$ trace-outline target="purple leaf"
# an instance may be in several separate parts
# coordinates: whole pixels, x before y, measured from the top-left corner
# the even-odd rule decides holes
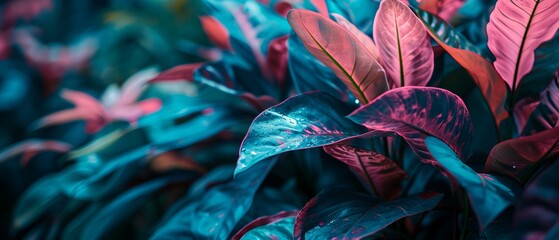
[[[398,0],[385,0],[381,2],[380,7],[376,14],[373,29],[373,35],[379,51],[382,66],[386,69],[386,73],[395,86],[426,86],[433,72],[434,64],[434,54],[426,31],[422,23],[406,4]]]
[[[366,104],[374,99],[388,89],[386,78],[384,71],[373,55],[361,42],[356,36],[335,22],[317,13],[305,10],[293,10],[288,15],[288,20],[294,30],[310,53],[331,69],[344,82],[359,101]]]
[[[512,177],[521,183],[525,183],[537,169],[537,167],[548,161],[556,159],[559,155],[559,127],[558,127],[529,136],[512,139],[497,144],[492,150],[486,162],[485,169],[486,172],[494,172]]]
[[[487,24],[488,46],[496,58],[494,65],[499,73],[512,89],[513,94],[516,90],[518,85],[524,76],[530,72],[534,64],[534,52],[542,43],[552,39],[559,28],[559,5],[557,1],[549,0],[498,0],[491,15],[489,23]]]
[[[524,130],[523,135],[527,135],[532,134],[536,131],[541,131],[549,129],[556,127],[559,127],[559,71],[556,72],[552,80],[544,91],[540,93],[540,100],[539,104],[535,109],[531,116],[527,121],[526,127]]]
[[[435,136],[451,146],[454,151],[463,156],[464,146],[468,146],[472,131],[472,125],[468,110],[462,100],[456,95],[446,90],[428,87],[405,87],[391,90],[382,95],[372,102],[356,110],[348,116],[353,121],[363,125],[372,130],[394,132],[403,137],[424,162],[435,163],[425,146],[424,139],[428,136]]]
[[[349,166],[352,171],[358,175],[363,182],[367,183],[372,190],[381,197],[388,200],[392,200],[399,196],[401,189],[401,182],[406,177],[406,173],[401,169],[390,159],[378,153],[345,145],[332,145],[324,147],[325,152]]]

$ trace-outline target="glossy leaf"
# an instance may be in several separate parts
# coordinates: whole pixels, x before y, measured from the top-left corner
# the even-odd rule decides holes
[[[374,40],[378,47],[382,65],[386,70],[387,74],[395,86],[425,86],[429,81],[433,72],[434,66],[434,55],[425,28],[421,22],[409,8],[406,4],[398,0],[386,0],[381,2],[380,7],[375,17],[373,32]]]
[[[371,235],[383,229],[399,219],[434,209],[442,198],[442,194],[429,194],[417,195],[399,199],[392,201],[382,202],[367,195],[345,190],[339,189],[337,190],[327,190],[319,194],[309,201],[301,211],[297,217],[294,228],[294,235],[295,239],[361,239]]]
[[[296,217],[299,211],[283,211],[271,216],[264,216],[256,219],[247,225],[242,228],[232,239],[234,240],[245,239],[261,239],[268,238],[272,239],[275,237],[276,239],[287,238],[292,237],[293,225]]]
[[[285,152],[327,145],[341,141],[347,138],[366,133],[366,129],[344,117],[350,110],[339,101],[327,94],[317,92],[295,96],[263,112],[255,118],[241,146],[240,154],[235,172],[238,174],[255,164],[269,157]]]
[[[544,91],[540,93],[540,99],[539,103],[534,110],[529,118],[528,118],[526,126],[523,131],[523,135],[530,135],[536,132],[542,131],[556,127],[559,127],[559,72],[558,70],[552,80]]]
[[[456,13],[460,8],[464,4],[465,0],[424,0],[419,3],[419,8],[430,13],[438,16],[447,22],[449,22]]]
[[[516,210],[514,235],[519,239],[552,239],[553,235],[557,236],[557,224],[559,221],[559,211],[556,206],[559,199],[559,192],[557,188],[557,183],[559,180],[559,161],[555,161],[532,182],[528,185]]]
[[[209,39],[213,44],[220,48],[228,50],[232,50],[229,37],[229,33],[227,29],[219,21],[219,20],[211,16],[201,16],[199,18],[203,28]]]
[[[496,145],[492,150],[486,162],[485,169],[486,172],[493,172],[509,176],[524,184],[537,169],[537,167],[542,165],[549,161],[554,160],[559,157],[559,127],[548,130],[533,135],[507,140]]]
[[[449,173],[451,177],[456,179],[459,184],[466,190],[472,207],[477,217],[479,225],[482,230],[487,226],[509,206],[517,203],[520,190],[520,187],[506,179],[486,174],[478,174],[463,162],[450,147],[440,140],[434,137],[426,137],[425,142],[428,149],[439,164],[443,168]]]
[[[193,77],[195,70],[196,70],[204,64],[202,63],[191,63],[189,64],[179,65],[160,73],[155,77],[148,82],[153,83],[171,81],[177,81],[181,80],[186,81],[193,81]]]
[[[62,142],[51,140],[29,139],[10,146],[4,149],[0,153],[0,163],[9,159],[19,154],[23,154],[21,162],[24,166],[38,153],[43,151],[58,152],[64,153],[70,151],[72,147],[70,144]]]
[[[317,13],[304,10],[293,10],[288,15],[288,20],[294,30],[310,53],[331,69],[333,70],[337,77],[342,80],[360,102],[367,103],[388,89],[386,78],[384,71],[375,58],[360,41],[357,37],[335,22]],[[337,41],[330,41],[335,38]]]
[[[375,152],[344,145],[332,145],[324,147],[325,152],[349,166],[352,171],[358,175],[363,182],[368,184],[368,185],[374,192],[384,199],[392,200],[400,195],[402,180],[406,177],[406,173],[401,169],[390,159],[385,156]]]
[[[431,155],[425,147],[424,139],[428,136],[435,136],[447,143],[462,156],[469,145],[472,132],[472,125],[468,110],[462,100],[454,94],[446,90],[427,87],[405,87],[392,90],[382,95],[374,101],[356,110],[348,116],[353,121],[363,125],[372,130],[395,132],[404,138],[420,158],[425,162],[434,163]]]
[[[516,1],[510,0],[500,0],[496,2],[495,8],[491,14],[489,23],[487,24],[488,46],[496,58],[494,65],[499,73],[511,88],[514,94],[523,77],[527,75],[531,70],[535,62],[534,52],[542,43],[551,40],[559,28],[559,15],[555,14],[559,9],[559,5],[556,1],[536,0],[520,0]]]
[[[243,217],[250,207],[255,193],[267,175],[271,168],[275,163],[275,159],[269,159],[269,161],[262,162],[255,166],[254,171],[249,171],[238,174],[234,179],[202,191],[198,197],[192,198],[187,197],[190,203],[185,207],[177,210],[171,217],[167,218],[165,223],[151,236],[151,239],[166,239],[189,238],[198,239],[202,238],[207,239],[226,239],[229,235],[239,220]],[[196,218],[196,222],[191,220]]]
[[[490,63],[480,55],[482,53],[463,36],[449,25],[443,21],[428,13],[417,9],[416,12],[425,25],[429,33],[439,45],[469,73],[480,90],[492,112],[497,128],[503,120],[507,119],[509,115],[505,107],[507,98],[507,88],[505,83]]]

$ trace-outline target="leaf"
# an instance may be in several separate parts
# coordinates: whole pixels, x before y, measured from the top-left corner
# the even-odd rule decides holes
[[[409,8],[406,4],[398,0],[386,0],[381,2],[380,7],[375,17],[373,32],[374,39],[378,47],[382,66],[384,67],[389,78],[395,86],[425,86],[429,81],[433,72],[434,66],[434,55],[426,31],[421,22]]]
[[[305,10],[293,10],[288,15],[288,20],[294,31],[299,37],[309,52],[327,66],[334,71],[337,77],[342,80],[360,102],[367,103],[389,89],[384,71],[375,58],[360,41],[357,37],[335,22],[317,13]],[[336,39],[336,41],[331,41],[331,39]]]
[[[554,160],[559,157],[559,127],[537,133],[533,135],[507,140],[496,145],[492,150],[486,161],[485,172],[493,172],[509,176],[515,179],[521,183],[526,183],[538,167],[549,161]]]
[[[449,146],[440,140],[434,137],[426,137],[425,142],[428,149],[439,164],[443,168],[466,190],[472,207],[476,215],[481,231],[487,226],[510,205],[517,203],[520,190],[519,186],[510,182],[505,178],[501,178],[487,174],[478,174],[464,163]]]
[[[383,229],[392,223],[404,217],[410,216],[430,210],[436,207],[442,198],[442,194],[429,194],[417,195],[386,202],[382,202],[369,196],[351,191],[343,190],[327,190],[322,192],[309,201],[297,216],[294,229],[294,239],[361,239],[371,235]]]
[[[156,240],[161,239],[175,239],[179,238],[198,239],[227,239],[233,229],[239,220],[243,217],[250,207],[255,193],[270,170],[275,163],[275,157],[259,164],[255,166],[254,171],[249,171],[238,174],[234,179],[214,186],[198,194],[190,193],[187,197],[188,205],[175,211],[172,216],[166,218],[166,220],[155,232],[150,239]],[[193,195],[192,199],[189,195]]]
[[[286,80],[286,75],[288,72],[288,49],[287,47],[288,35],[279,37],[271,41],[268,47],[267,56],[266,60],[272,74],[279,82],[282,86]]]
[[[332,70],[326,66],[321,62],[311,55],[309,51],[305,48],[302,42],[293,32],[288,39],[288,65],[290,73],[295,89],[299,94],[314,91],[321,91],[329,94],[345,102],[355,102],[355,97],[350,92],[343,82],[339,80]]]
[[[556,206],[559,199],[559,192],[557,188],[557,183],[559,180],[559,161],[555,161],[542,172],[533,182],[528,185],[518,206],[514,220],[515,224],[514,235],[519,239],[543,239],[547,235],[551,240],[553,235],[557,235],[557,224],[559,221],[559,212]]]
[[[1,163],[19,154],[24,154],[21,160],[24,167],[31,159],[34,156],[38,153],[44,151],[59,152],[64,153],[70,151],[72,147],[70,144],[53,140],[28,139],[26,140],[7,147],[0,152],[0,163]]]
[[[394,199],[400,195],[402,180],[406,177],[406,173],[401,169],[390,159],[378,153],[345,145],[332,145],[324,147],[325,152],[349,166],[351,170],[359,176],[363,182],[368,183],[368,185],[374,192],[384,199],[390,200]]]
[[[194,73],[199,67],[203,66],[204,63],[190,63],[176,66],[165,71],[160,73],[149,81],[150,83],[154,83],[170,81],[176,81],[180,80],[192,82]]]
[[[502,79],[491,64],[481,56],[481,52],[463,36],[449,25],[443,21],[428,13],[420,10],[416,10],[420,20],[424,23],[429,33],[438,44],[455,60],[469,73],[480,90],[493,115],[497,128],[500,126],[501,122],[508,118],[509,115],[505,107],[508,93],[506,85]]]
[[[277,239],[289,238],[293,236],[293,225],[296,217],[299,211],[283,211],[271,216],[264,216],[256,219],[245,226],[238,232],[233,236],[232,240],[247,239],[266,239],[264,238],[274,239],[274,237]]]
[[[424,0],[419,3],[419,8],[432,14],[436,15],[448,23],[456,13],[462,6],[466,0]]]
[[[339,24],[347,30],[357,38],[366,48],[372,55],[377,62],[380,61],[379,53],[378,52],[377,48],[371,38],[362,32],[354,25],[342,16],[342,15],[333,13],[332,15],[338,24]]]
[[[539,103],[534,110],[529,118],[528,118],[526,126],[523,131],[522,135],[530,135],[536,132],[542,131],[556,127],[559,127],[559,71],[557,71],[552,80],[544,91],[540,93],[540,99]]]
[[[244,171],[253,165],[271,156],[290,151],[323,146],[338,142],[350,137],[366,133],[366,129],[344,117],[350,110],[340,102],[327,94],[319,92],[315,92],[300,95],[290,98],[283,102],[266,110],[256,117],[249,129],[242,144],[235,172],[237,174]]]
[[[488,43],[489,48],[496,58],[494,63],[495,67],[499,73],[512,89],[513,94],[524,77],[531,71],[534,64],[534,50],[544,42],[551,40],[559,28],[559,15],[555,14],[559,9],[559,5],[556,1],[540,0],[498,0],[490,16],[490,20],[487,25]]]
[[[203,29],[206,34],[211,42],[218,47],[227,50],[232,50],[232,49],[229,37],[229,31],[223,26],[219,20],[214,17],[210,16],[200,16],[199,19],[201,23]]]
[[[472,133],[472,125],[468,110],[462,100],[456,95],[446,90],[428,87],[405,87],[391,90],[382,95],[372,102],[356,110],[348,116],[353,121],[366,127],[371,130],[394,132],[403,137],[423,161],[429,163],[435,163],[425,146],[424,139],[428,136],[434,136],[449,144],[455,151],[462,155],[469,144]]]

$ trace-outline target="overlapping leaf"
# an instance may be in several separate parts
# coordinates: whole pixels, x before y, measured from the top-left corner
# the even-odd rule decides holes
[[[264,216],[256,219],[247,225],[242,228],[232,239],[234,240],[245,239],[266,239],[264,238],[274,239],[291,238],[293,235],[293,225],[295,221],[295,218],[299,211],[283,211],[271,216]]]
[[[356,36],[335,22],[317,13],[304,10],[293,10],[288,15],[288,20],[294,30],[310,53],[331,69],[333,70],[337,77],[342,80],[360,102],[367,103],[388,89],[386,78],[384,71],[373,55],[367,49]]]

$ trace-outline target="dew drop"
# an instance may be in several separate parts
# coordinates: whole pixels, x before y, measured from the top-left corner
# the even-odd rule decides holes
[[[254,156],[257,154],[255,151],[251,151],[250,153],[253,157]]]

